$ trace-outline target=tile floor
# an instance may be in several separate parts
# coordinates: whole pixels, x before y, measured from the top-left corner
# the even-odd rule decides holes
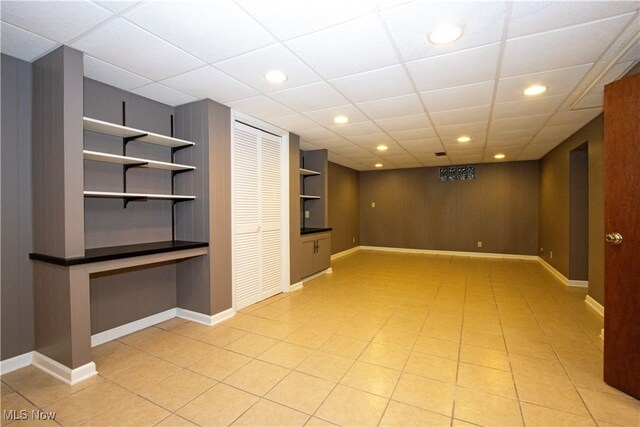
[[[333,261],[334,273],[307,283],[302,291],[278,295],[241,311],[233,319],[211,328],[176,318],[92,349],[99,375],[71,388],[30,367],[2,376],[2,409],[36,409],[57,414],[55,421],[3,421],[1,425],[156,425],[160,426],[203,425],[366,425],[639,426],[640,402],[602,383],[602,344],[599,335],[603,320],[584,304],[585,290],[564,287],[536,262],[507,259],[489,259],[361,251]]]

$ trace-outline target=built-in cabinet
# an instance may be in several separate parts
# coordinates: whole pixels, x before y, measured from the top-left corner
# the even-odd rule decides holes
[[[327,269],[330,268],[330,262],[331,232],[324,232],[312,233],[301,236],[302,258],[302,276],[306,277]]]

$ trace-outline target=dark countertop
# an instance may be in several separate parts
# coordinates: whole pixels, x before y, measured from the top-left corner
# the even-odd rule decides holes
[[[167,241],[137,244],[86,249],[84,257],[67,258],[63,258],[36,253],[30,253],[28,258],[41,261],[64,266],[69,266],[119,259],[183,250],[210,246],[207,242],[177,241]]]
[[[332,231],[332,228],[310,228],[306,227],[308,228],[301,228],[300,233],[302,235],[312,234],[317,233]]]

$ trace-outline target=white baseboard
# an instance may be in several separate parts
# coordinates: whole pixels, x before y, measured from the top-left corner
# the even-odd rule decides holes
[[[293,292],[303,288],[303,282],[301,281],[298,282],[290,285],[288,291],[285,292]]]
[[[1,361],[0,362],[0,376],[28,366],[33,363],[33,351],[20,355]]]
[[[585,303],[603,317],[604,317],[604,307],[598,302],[589,295],[588,294],[585,298]]]
[[[307,282],[324,275],[333,273],[333,271],[331,267],[328,268],[312,275],[306,277],[301,280],[302,283]]]
[[[96,367],[94,362],[90,362],[78,368],[72,369],[38,352],[33,352],[33,365],[52,376],[64,382],[69,385],[73,385],[77,383],[97,375]]]
[[[359,246],[355,246],[355,247],[339,252],[335,254],[331,255],[331,260],[332,260],[348,255],[357,251],[360,250],[361,247]]]
[[[155,314],[117,327],[112,329],[95,334],[91,336],[91,348],[107,342],[146,328],[170,319],[176,317],[176,309],[174,308]]]
[[[184,309],[180,308],[176,308],[176,317],[178,317],[208,326],[212,326],[228,319],[229,319],[235,315],[235,311],[232,307],[214,315],[208,315]]]
[[[589,283],[588,281],[578,280],[573,280],[569,279],[567,283],[567,286],[574,287],[588,288],[589,287]]]
[[[589,281],[571,280],[567,278],[561,273],[548,263],[541,257],[537,257],[538,261],[551,273],[566,286],[573,287],[588,288]]]
[[[403,248],[383,247],[373,246],[360,246],[359,249],[364,250],[382,251],[391,252],[409,253],[438,255],[459,256],[469,257],[492,258],[512,259],[531,260],[537,260],[538,256],[530,255],[504,254],[495,253],[473,252],[452,251],[436,250]]]

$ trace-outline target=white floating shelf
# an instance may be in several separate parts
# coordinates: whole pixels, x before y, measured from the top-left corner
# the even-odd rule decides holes
[[[300,195],[300,198],[303,199],[320,199],[320,196],[306,195]]]
[[[194,145],[193,142],[145,131],[130,127],[115,124],[95,119],[83,117],[83,128],[90,131],[123,138],[137,137],[135,140],[174,148]]]
[[[85,197],[100,198],[109,198],[132,199],[150,199],[161,200],[194,200],[196,196],[174,195],[153,194],[135,193],[113,192],[91,191],[83,191]]]
[[[139,167],[177,171],[195,170],[196,168],[192,166],[152,160],[105,153],[87,150],[83,150],[83,156],[85,160],[90,160],[102,162],[126,165],[139,165]]]
[[[300,174],[304,176],[307,176],[320,175],[320,172],[312,170],[301,168],[300,169]]]

